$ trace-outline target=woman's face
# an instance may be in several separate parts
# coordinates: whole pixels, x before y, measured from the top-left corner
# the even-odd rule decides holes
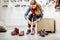
[[[34,10],[36,7],[36,3],[35,5],[31,5],[31,6]]]

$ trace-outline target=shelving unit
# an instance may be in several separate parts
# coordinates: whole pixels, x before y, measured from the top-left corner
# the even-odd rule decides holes
[[[8,7],[9,6],[10,7],[11,6],[11,7],[28,7],[30,3],[31,0],[0,0],[1,2],[2,7]],[[51,0],[45,3],[48,3],[48,4],[45,4],[46,5],[42,4],[43,2],[39,0],[39,1],[42,4],[42,6],[44,8],[51,4]],[[42,3],[41,2],[42,2]],[[26,5],[26,6],[25,6]]]
[[[2,2],[0,3],[2,7],[7,7],[9,6],[14,7],[12,6],[16,7],[20,7],[21,3],[22,5],[26,5],[27,1],[29,4],[29,0],[0,0]]]

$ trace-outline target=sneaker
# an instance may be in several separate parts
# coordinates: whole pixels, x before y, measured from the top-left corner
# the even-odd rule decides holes
[[[28,32],[26,33],[27,35],[31,33],[31,30],[30,29],[26,31]]]
[[[19,34],[19,29],[18,28],[14,28],[14,31],[10,33],[13,35],[15,35]]]
[[[45,37],[45,35],[41,29],[40,34],[40,36],[43,37]]]
[[[19,36],[24,36],[24,31],[21,31],[19,34]]]
[[[46,35],[48,35],[48,31],[47,33],[45,30],[44,28],[43,33]]]

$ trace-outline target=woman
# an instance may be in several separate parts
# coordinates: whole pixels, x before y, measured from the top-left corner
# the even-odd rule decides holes
[[[28,22],[28,28],[30,29],[27,30],[27,34],[31,34],[30,33],[34,35],[35,33],[35,24],[37,19],[40,18],[40,20],[43,16],[42,9],[41,10],[41,5],[39,4],[34,0],[32,0],[30,4],[30,6],[26,12],[24,16],[25,18]],[[31,26],[33,22],[32,30],[31,31]],[[32,12],[30,13],[32,14],[28,15],[30,11]]]

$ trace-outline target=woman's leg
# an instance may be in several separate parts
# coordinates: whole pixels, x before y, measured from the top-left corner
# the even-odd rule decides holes
[[[28,23],[27,35],[28,34],[30,34],[31,30],[31,24]],[[32,21],[32,14],[30,14],[28,19],[31,21]]]
[[[31,31],[31,26],[28,22],[28,26],[27,33],[28,35]]]
[[[36,17],[34,13],[33,15],[32,20],[33,23],[32,28],[31,32],[32,30],[31,34],[34,35],[35,33],[35,25],[37,24],[34,24],[34,21],[36,21]]]

